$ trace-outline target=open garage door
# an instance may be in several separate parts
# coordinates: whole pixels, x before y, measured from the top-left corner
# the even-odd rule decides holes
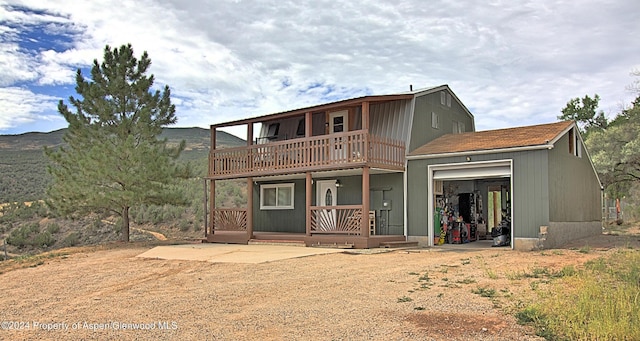
[[[493,161],[488,161],[470,162],[447,164],[438,164],[428,166],[428,184],[434,184],[434,182],[472,180],[501,179],[508,181],[507,187],[510,194],[513,195],[513,184],[512,177],[513,171],[512,160],[497,160]],[[428,203],[429,217],[434,217],[435,198],[436,196],[434,190],[435,186],[431,185],[428,191]],[[429,219],[428,229],[429,245],[434,245],[434,235],[435,235],[433,219]],[[513,209],[509,206],[509,216],[513,222]],[[511,246],[513,249],[513,225],[511,228]]]
[[[457,169],[449,169],[435,170],[433,176],[433,180],[469,180],[490,178],[511,177],[511,166],[494,166],[492,167],[467,168]]]

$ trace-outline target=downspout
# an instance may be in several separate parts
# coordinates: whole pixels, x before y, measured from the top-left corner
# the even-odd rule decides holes
[[[514,225],[514,221],[515,221],[513,212],[515,206],[514,201],[515,203],[514,196],[514,178],[513,163],[513,159],[509,159],[510,169],[510,195],[509,193],[510,199],[510,208],[511,212],[510,213],[511,221],[510,232],[511,238],[510,245],[512,250],[515,250],[515,235],[513,227]]]
[[[408,201],[408,178],[407,174],[408,170],[408,162],[406,158],[405,159],[404,163],[405,165],[405,170],[403,173],[403,200],[404,222],[403,231],[405,238],[406,241],[408,237]]]
[[[427,230],[428,246],[434,246],[434,218],[433,185],[433,177],[434,173],[430,164],[427,168],[427,201],[428,209],[427,226]]]

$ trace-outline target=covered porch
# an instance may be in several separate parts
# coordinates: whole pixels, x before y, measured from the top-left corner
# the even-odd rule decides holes
[[[361,248],[378,247],[385,243],[406,241],[402,217],[403,208],[402,189],[403,173],[374,169],[356,169],[266,177],[246,178],[248,197],[246,208],[224,208],[216,207],[214,202],[209,202],[207,209],[205,240],[209,242],[248,244],[253,241],[276,241],[308,246],[316,245]],[[277,208],[264,207],[266,194],[262,191],[278,186],[288,192],[284,194],[272,194],[280,199],[291,196],[291,207]],[[215,190],[215,180],[210,179],[205,182],[205,195]],[[381,186],[384,182],[387,187],[372,187],[368,184],[372,178]],[[388,199],[382,201],[384,190]],[[390,214],[392,201],[395,211]]]

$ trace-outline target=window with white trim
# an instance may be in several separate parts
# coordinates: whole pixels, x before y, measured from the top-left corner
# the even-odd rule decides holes
[[[294,183],[282,183],[278,184],[266,184],[260,186],[260,209],[264,210],[287,209],[294,209]]]
[[[431,113],[432,123],[432,128],[439,129],[439,115],[434,112]]]
[[[464,123],[463,122],[453,121],[452,124],[452,131],[454,134],[463,133],[464,133],[466,128]]]
[[[572,129],[569,132],[569,152],[575,156],[581,158],[582,156],[582,149],[579,136],[575,131],[576,130]]]
[[[446,98],[447,104],[448,105],[446,106],[451,107],[452,96],[449,94],[447,94],[447,100]]]
[[[577,152],[576,156],[580,158],[582,158],[582,146],[579,139],[576,140]]]
[[[580,137],[578,134],[575,130],[576,129],[572,129],[570,130],[569,131],[569,153],[573,154],[573,155],[578,157],[582,157],[582,145],[580,142]]]
[[[441,105],[445,105],[446,103],[446,95],[444,91],[441,91],[440,94],[440,99]]]

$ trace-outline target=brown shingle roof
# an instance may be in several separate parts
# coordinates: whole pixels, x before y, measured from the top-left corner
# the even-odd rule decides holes
[[[512,128],[463,133],[461,134],[448,134],[440,137],[422,146],[417,148],[409,154],[410,156],[455,153],[499,149],[544,145],[554,140],[569,127],[574,124],[573,121],[563,121],[554,123]]]

